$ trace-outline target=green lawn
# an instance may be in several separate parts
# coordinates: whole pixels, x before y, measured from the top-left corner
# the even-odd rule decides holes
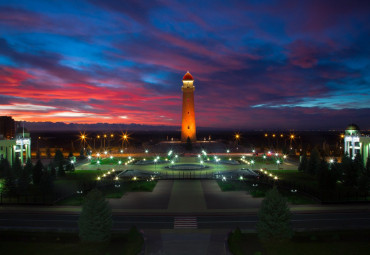
[[[66,254],[71,255],[79,255],[83,254],[94,255],[100,255],[104,254],[117,255],[129,254],[131,255],[138,254],[142,247],[143,241],[141,234],[137,234],[129,236],[127,233],[117,233],[112,235],[112,240],[108,243],[95,244],[93,243],[82,243],[79,241],[77,233],[63,233],[53,232],[49,233],[35,232],[2,231],[0,233],[0,248],[1,254],[12,255],[47,255],[51,254],[56,255],[62,255]]]
[[[270,170],[269,172],[273,174],[278,176],[279,179],[287,181],[296,183],[298,185],[303,185],[309,187],[313,189],[318,189],[318,185],[316,177],[308,174],[306,173],[300,172],[297,170]]]
[[[100,170],[75,170],[75,171],[67,173],[66,172],[66,176],[58,179],[65,180],[70,180],[85,181],[89,181],[96,180],[98,176],[101,176],[102,174],[107,172],[108,171]]]
[[[219,186],[220,187],[222,191],[246,191],[252,195],[254,197],[265,197],[266,192],[271,189],[271,187],[267,185],[261,184],[255,187],[252,182],[236,181],[237,180],[233,181],[217,181]],[[280,189],[279,192],[289,200],[287,201],[293,204],[314,204],[318,203],[318,201],[312,198],[300,193],[293,193],[288,190]]]
[[[241,241],[238,243],[232,244],[228,243],[235,249],[233,254],[254,255],[304,255],[364,255],[369,254],[370,246],[370,230],[359,230],[353,231],[349,230],[347,231],[332,231],[310,232],[304,232],[296,233],[292,240],[290,241],[279,243],[262,243],[258,238],[256,234],[243,234]]]
[[[157,181],[130,181],[128,182],[120,182],[120,186],[118,187],[113,186],[100,188],[102,189],[101,190],[104,194],[106,198],[120,198],[127,192],[152,192],[155,187],[157,183]],[[79,194],[75,194],[62,200],[57,203],[57,205],[79,206],[83,203],[84,195]]]

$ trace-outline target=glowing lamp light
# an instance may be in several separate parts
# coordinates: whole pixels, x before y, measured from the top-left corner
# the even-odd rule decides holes
[[[100,157],[100,153],[97,153],[97,157]]]
[[[120,153],[123,153],[123,150],[120,150]]]
[[[266,155],[263,155],[263,158],[266,159]]]
[[[100,164],[100,161],[98,159],[97,164]]]
[[[101,180],[101,177],[97,177],[97,180]]]
[[[91,158],[90,154],[88,157],[89,161]]]
[[[107,153],[109,152],[105,151],[104,154],[107,155]]]
[[[280,160],[277,160],[276,163],[279,164],[280,164]]]
[[[110,159],[113,159],[113,156],[110,156]]]
[[[285,155],[283,155],[283,158],[286,159],[288,157]]]
[[[148,150],[146,148],[145,153],[148,153]]]
[[[256,162],[253,160],[252,159],[250,163],[253,164]]]
[[[121,164],[122,162],[123,161],[118,161],[118,164]]]

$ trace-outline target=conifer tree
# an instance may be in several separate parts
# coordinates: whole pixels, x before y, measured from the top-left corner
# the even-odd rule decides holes
[[[356,154],[355,158],[353,160],[349,158],[350,157],[343,159],[345,160],[342,164],[344,175],[344,184],[350,187],[354,187],[358,185],[359,173],[362,171],[363,167],[362,158],[360,154]]]
[[[29,177],[32,173],[33,166],[31,158],[28,158],[26,162],[26,164],[24,168],[24,170],[28,173]]]
[[[307,172],[312,175],[314,175],[318,173],[318,169],[320,164],[320,155],[319,151],[315,148],[311,151],[311,154],[308,163]]]
[[[298,169],[301,172],[306,172],[307,174],[308,168],[307,170],[308,166],[308,161],[306,153],[305,152],[302,156],[301,160],[299,164]]]
[[[42,175],[40,181],[40,190],[43,195],[49,195],[53,194],[54,189],[54,185],[53,178],[50,173],[46,170],[45,169],[42,173]]]
[[[30,158],[28,158],[28,159],[25,166],[22,170],[18,181],[18,189],[21,194],[25,194],[27,192],[29,185],[31,181],[31,175],[33,166]]]
[[[58,176],[61,177],[65,176],[65,172],[64,165],[63,161],[59,161],[58,170]]]
[[[12,172],[15,178],[18,179],[20,176],[23,169],[23,168],[19,159],[20,158],[16,158],[13,163],[12,168]]]
[[[42,163],[41,160],[38,160],[36,164],[33,168],[32,172],[32,176],[33,184],[38,185],[40,182],[42,174],[43,168],[44,168]]]
[[[111,235],[112,221],[112,216],[111,209],[108,203],[102,193],[96,189],[92,189],[87,195],[83,203],[82,210],[80,215],[78,223],[79,227],[79,234],[81,241],[86,242],[104,242],[109,240]]]
[[[41,159],[41,153],[40,149],[37,149],[36,155],[36,159]]]
[[[362,169],[364,170],[360,173],[359,184],[359,189],[364,192],[368,193],[370,188],[370,155],[367,159],[366,166]]]
[[[5,167],[5,175],[3,189],[3,193],[9,196],[17,195],[16,194],[17,190],[16,187],[16,183],[14,174],[11,167],[9,165]]]
[[[319,186],[321,190],[331,190],[335,189],[337,179],[336,178],[336,174],[334,170],[330,168],[328,163],[323,159],[322,159],[320,163],[318,175],[318,180]]]
[[[51,175],[55,180],[56,176],[56,169],[54,165],[54,164],[51,163],[50,166],[50,173]]]
[[[64,163],[64,159],[65,160],[63,155],[62,150],[61,152],[58,148],[58,150],[56,150],[54,158],[54,164],[55,162],[57,166],[60,162],[62,162]]]
[[[262,203],[258,216],[259,220],[257,224],[257,230],[259,238],[263,241],[278,241],[287,240],[292,237],[293,233],[290,220],[291,220],[291,214],[287,202],[286,198],[280,195],[280,194],[275,186],[274,188],[267,192],[265,198]]]
[[[3,157],[0,161],[0,178],[2,178],[7,174],[5,173],[9,170],[7,169],[10,168],[9,162],[4,158]]]
[[[82,147],[80,151],[80,155],[79,158],[81,159],[85,159],[85,149],[83,148]]]
[[[51,159],[52,155],[51,157],[51,152],[49,146],[46,151],[46,157],[49,159]]]

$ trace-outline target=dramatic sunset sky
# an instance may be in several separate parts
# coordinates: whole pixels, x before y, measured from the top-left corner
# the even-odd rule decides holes
[[[195,79],[195,98],[197,126],[245,129],[267,128],[308,129],[343,128],[353,121],[364,129],[370,129],[370,1],[341,0],[333,1],[314,0],[300,1],[216,1],[175,1],[171,0],[147,1],[124,0],[120,1],[106,0],[76,1],[0,0],[0,115],[12,115],[16,120],[35,121],[59,121],[79,123],[93,123],[97,122],[179,126],[181,121],[182,78],[188,69]]]

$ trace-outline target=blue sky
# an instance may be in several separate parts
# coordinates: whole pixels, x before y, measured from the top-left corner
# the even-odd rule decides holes
[[[37,121],[58,121],[82,123],[131,123],[179,126],[181,121],[181,78],[189,69],[195,80],[195,103],[197,125],[205,127],[220,127],[236,129],[321,129],[344,128],[348,123],[355,122],[364,129],[370,129],[370,43],[370,2],[366,1],[198,1],[97,1],[0,1],[0,115],[12,115],[16,120]]]

